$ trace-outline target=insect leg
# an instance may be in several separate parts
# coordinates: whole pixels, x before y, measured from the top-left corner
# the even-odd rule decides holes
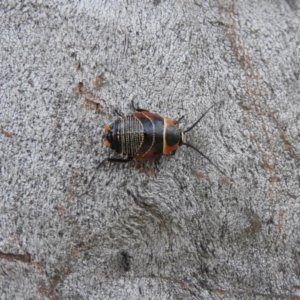
[[[122,162],[124,163],[129,162],[134,158],[128,158],[124,159],[120,158],[106,158],[103,160],[97,165],[96,170],[98,170],[106,161],[113,162],[118,162],[122,163]],[[88,188],[94,179],[95,177],[95,174],[94,174],[91,179],[89,183],[88,184]]]
[[[173,151],[169,154],[173,156],[174,154],[175,156],[175,154],[177,150],[177,149]]]
[[[125,159],[121,158],[108,158],[107,161],[112,162],[116,162],[123,163],[130,162],[133,158],[131,157],[129,158],[123,158]]]
[[[161,171],[160,170],[158,167],[158,163],[159,163],[161,157],[158,157],[154,159],[154,165],[157,172]]]
[[[115,109],[115,113],[121,117],[124,117],[124,114],[120,113],[117,109]]]
[[[103,164],[110,158],[107,158],[103,160],[97,165],[96,170],[98,170],[102,164]],[[87,187],[89,187],[94,179],[95,178],[95,174],[94,174],[89,182]]]
[[[182,116],[177,120],[173,123],[177,125],[184,117],[184,115]]]
[[[140,112],[144,111],[148,112],[148,110],[143,109],[136,107],[135,108],[134,101],[132,100],[131,104],[134,111]]]

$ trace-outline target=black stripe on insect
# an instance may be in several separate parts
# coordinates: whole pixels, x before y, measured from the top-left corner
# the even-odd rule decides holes
[[[174,154],[179,146],[184,145],[193,149],[206,159],[222,174],[225,176],[227,175],[222,171],[204,154],[194,146],[184,142],[184,134],[193,129],[216,104],[216,103],[207,109],[205,113],[195,122],[191,126],[184,130],[178,129],[177,124],[183,117],[183,116],[177,121],[173,121],[172,119],[163,117],[155,113],[149,112],[148,110],[137,108],[136,109],[132,103],[134,110],[131,114],[124,116],[117,112],[121,116],[119,118],[109,125],[104,125],[104,130],[106,131],[104,145],[109,146],[113,150],[121,155],[123,157],[109,157],[100,162],[97,169],[106,161],[113,162],[124,163],[129,162],[134,159],[143,159],[145,160],[158,159],[163,155]]]

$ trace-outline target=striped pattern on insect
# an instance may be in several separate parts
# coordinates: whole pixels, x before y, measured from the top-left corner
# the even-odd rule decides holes
[[[173,121],[167,118],[164,118],[157,114],[146,111],[137,111],[120,119],[118,119],[109,126],[106,124],[104,128],[107,132],[106,139],[104,143],[105,145],[109,146],[118,153],[127,158],[126,161],[134,158],[147,160],[157,158],[163,155],[169,154],[176,150],[183,139],[183,134],[176,126]]]
[[[219,170],[222,174],[226,176],[210,159],[194,146],[184,142],[184,134],[193,129],[209,111],[216,105],[214,103],[195,123],[185,130],[181,130],[177,127],[177,123],[184,117],[182,117],[176,122],[169,118],[165,118],[155,113],[153,113],[143,109],[138,109],[134,108],[135,111],[128,115],[122,116],[109,125],[104,125],[104,129],[106,132],[104,145],[108,146],[116,152],[120,154],[122,158],[113,157],[104,159],[98,166],[98,169],[105,161],[116,162],[128,162],[134,159],[142,159],[147,160],[154,159],[158,159],[163,155],[174,154],[179,146],[184,145],[193,149],[206,159]]]

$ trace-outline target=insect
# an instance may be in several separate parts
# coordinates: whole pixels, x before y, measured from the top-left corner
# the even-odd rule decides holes
[[[104,129],[106,132],[104,145],[109,147],[116,152],[121,154],[122,158],[114,157],[105,159],[98,165],[97,169],[106,161],[124,163],[128,162],[134,159],[140,159],[149,160],[153,159],[157,160],[163,155],[174,154],[179,146],[184,145],[193,149],[206,159],[219,170],[222,174],[226,176],[209,158],[194,146],[185,142],[184,141],[184,134],[192,130],[213,107],[215,104],[209,107],[203,115],[193,124],[185,130],[180,130],[177,126],[178,122],[183,118],[183,116],[177,121],[173,121],[172,119],[163,117],[157,114],[144,109],[137,108],[136,109],[132,103],[134,110],[131,114],[124,116],[117,112],[122,117],[119,118],[109,125],[104,125]]]

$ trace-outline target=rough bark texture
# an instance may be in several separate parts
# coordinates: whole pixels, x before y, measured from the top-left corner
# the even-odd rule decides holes
[[[249,1],[91,1],[66,1],[44,4],[40,1],[9,1],[0,2],[0,55],[1,59],[0,80],[0,177],[0,271],[1,299],[294,299],[300,299],[300,78],[300,2],[279,0]],[[141,107],[175,119],[185,114],[180,128],[186,128],[213,103],[220,102],[195,129],[187,134],[187,140],[211,158],[229,176],[225,178],[213,166],[191,149],[181,147],[174,156],[162,158],[157,174],[152,162],[145,165],[134,162],[127,165],[107,164],[96,171],[97,162],[113,153],[102,145],[103,124],[112,122],[116,117],[114,109],[129,114],[132,100]]]

